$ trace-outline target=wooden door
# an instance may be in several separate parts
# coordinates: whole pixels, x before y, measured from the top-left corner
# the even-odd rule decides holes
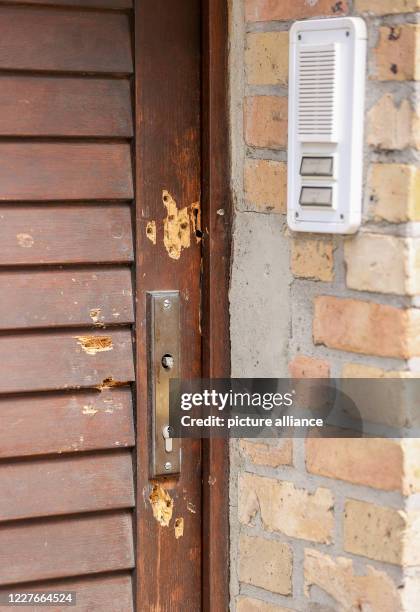
[[[147,290],[179,289],[181,298],[182,375],[201,376],[200,295],[201,236],[200,215],[200,5],[198,1],[129,0],[9,0],[0,4],[0,590],[77,591],[77,610],[99,612],[202,609],[201,442],[183,442],[183,466],[180,476],[154,481],[149,479],[150,413],[147,398],[147,359],[145,299]],[[157,492],[168,500],[173,511],[169,526],[164,526],[153,510]]]

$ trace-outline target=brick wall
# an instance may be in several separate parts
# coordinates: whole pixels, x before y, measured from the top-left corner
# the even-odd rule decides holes
[[[419,108],[420,47],[419,0],[231,0],[231,80],[232,182],[236,205],[231,294],[232,364],[234,376],[379,377],[416,375],[420,370],[420,149]],[[318,440],[272,441],[238,440],[232,446],[231,510],[232,556],[232,611],[253,612],[310,611],[417,612],[420,608],[420,440]],[[286,227],[288,30],[295,19],[358,14],[367,20],[369,36],[365,151],[364,224],[354,237],[294,234]]]

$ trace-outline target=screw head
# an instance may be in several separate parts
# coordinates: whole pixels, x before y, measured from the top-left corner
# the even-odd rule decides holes
[[[163,307],[165,310],[169,310],[171,307],[171,301],[167,298],[166,298],[163,303]]]
[[[172,468],[172,464],[170,462],[166,462],[164,465],[165,470],[168,471]]]
[[[169,370],[173,368],[174,364],[174,360],[173,356],[169,354],[166,354],[162,356],[161,363],[163,368]]]

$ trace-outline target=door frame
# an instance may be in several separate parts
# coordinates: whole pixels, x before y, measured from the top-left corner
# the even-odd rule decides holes
[[[150,97],[139,91],[142,74],[151,74],[145,55],[147,49],[153,48],[152,55],[162,74],[178,88],[177,78],[182,80],[184,72],[192,74],[187,58],[191,48],[191,26],[186,6],[190,7],[194,19],[201,17],[201,48],[197,49],[199,62],[201,57],[201,209],[202,213],[201,268],[201,348],[202,377],[230,377],[229,288],[232,209],[230,191],[230,167],[228,117],[228,8],[226,0],[182,0],[181,4],[164,0],[134,0],[139,13],[135,21],[136,46],[136,130],[142,139],[140,125],[149,130],[147,123],[152,112]],[[229,610],[229,443],[223,439],[208,439],[201,442],[201,523],[202,527],[201,538],[201,609],[205,612],[221,612]],[[147,591],[147,581],[155,582],[154,592],[136,604],[138,612],[174,610],[167,594],[176,588],[185,589],[169,570],[161,595],[157,582],[165,579],[159,563],[170,562],[164,533],[156,531],[150,519],[143,516],[150,511],[146,494],[148,479],[139,468],[138,475],[136,536],[139,540],[139,549],[135,593]],[[167,266],[157,263],[157,251],[153,251],[145,233],[147,218],[156,218],[158,204],[150,200],[150,189],[142,169],[136,168],[137,184],[136,241],[142,264],[150,267],[167,278]],[[136,401],[138,434],[137,465],[143,469],[148,460],[147,437],[150,425],[150,416],[144,408],[146,398],[144,389],[139,388]],[[140,298],[136,306],[137,316],[137,369],[144,377],[145,349],[145,304]],[[168,39],[186,61],[177,74],[162,71],[168,58]],[[139,160],[144,155],[151,156],[146,137],[136,145]],[[186,153],[186,172],[195,164]],[[163,165],[171,159],[167,151],[163,151]],[[166,121],[171,119],[171,107],[168,100]],[[170,138],[173,144],[177,137],[172,126]],[[162,555],[160,562],[153,559],[156,554]],[[195,612],[185,601],[185,608]],[[212,295],[217,289],[217,299]]]
[[[202,0],[202,102],[202,169],[203,227],[208,229],[208,237],[203,246],[203,378],[230,378],[230,338],[229,297],[232,219],[232,202],[230,184],[230,157],[228,83],[228,29],[229,17],[227,0]],[[229,608],[229,442],[222,438],[203,440],[203,611],[208,612],[220,612]],[[215,287],[217,287],[217,299],[212,299]]]

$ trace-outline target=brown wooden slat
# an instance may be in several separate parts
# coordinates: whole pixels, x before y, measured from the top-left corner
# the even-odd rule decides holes
[[[134,447],[134,431],[132,407],[132,396],[130,388],[115,388],[92,392],[68,393],[0,398],[0,458],[8,458],[57,453],[64,453],[126,447]]]
[[[86,199],[107,200],[123,199],[128,200],[133,197],[130,144],[90,143],[53,143],[3,142],[0,146],[0,200],[7,201],[32,200],[50,201],[59,200],[82,200]]]
[[[0,530],[0,584],[16,583],[20,582],[79,575],[131,568],[133,564],[133,551],[131,514],[126,511],[101,515],[90,514],[78,517],[62,519],[48,519],[22,524],[18,522],[3,526]]]
[[[134,503],[132,461],[130,452],[126,451],[119,453],[102,453],[97,455],[77,456],[2,463],[0,467],[0,521],[39,517],[132,507]],[[89,415],[84,416],[89,419]]]
[[[10,4],[41,5],[50,5],[60,7],[68,7],[93,8],[116,9],[127,9],[132,8],[132,0],[1,0],[0,4]]]
[[[125,14],[76,11],[59,11],[47,8],[10,7],[0,6],[0,69],[17,70],[45,70],[102,73],[130,73],[132,69],[131,47],[129,18]]]
[[[109,206],[50,206],[14,207],[0,205],[0,266],[13,265],[60,264],[69,263],[121,263],[130,262],[133,258],[131,217],[129,205]]]
[[[28,335],[7,335],[0,337],[0,393],[7,393],[89,387],[100,385],[106,380],[125,382],[134,380],[133,353],[130,329],[94,331],[81,329],[70,332],[40,333]],[[81,338],[96,339],[97,344],[103,346],[112,343],[111,350],[101,350],[93,355],[89,353],[90,348],[83,348]]]
[[[132,121],[130,84],[128,80],[112,79],[92,79],[22,76],[4,76],[0,77],[0,136],[27,136],[106,137],[131,137],[133,132]]]
[[[132,323],[134,318],[131,273],[130,268],[92,268],[71,270],[27,271],[17,270],[10,272],[0,271],[0,330],[26,329],[40,327],[56,327]]]
[[[76,579],[69,579],[31,584],[25,587],[25,591],[41,591],[54,592],[71,591],[76,592],[76,608],[69,608],[81,612],[133,612],[132,589],[132,579],[129,573],[103,575]],[[60,606],[37,606],[27,605],[24,612],[45,612],[46,608],[50,612],[62,612],[67,609]],[[23,586],[0,589],[0,594],[22,592]]]

